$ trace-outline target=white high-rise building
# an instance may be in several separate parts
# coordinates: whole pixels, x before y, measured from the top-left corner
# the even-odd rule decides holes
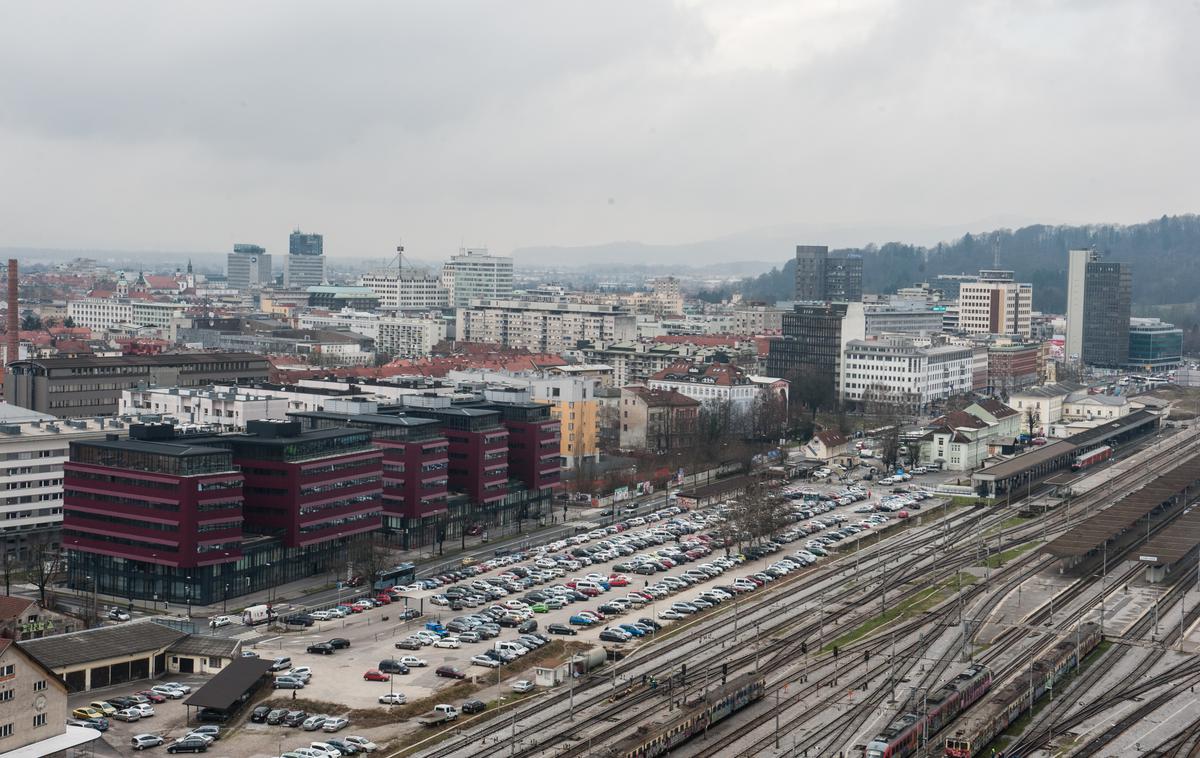
[[[1090,249],[1073,249],[1068,252],[1069,261],[1067,291],[1066,329],[1064,345],[1064,357],[1071,362],[1081,360],[1083,352],[1084,307],[1086,291],[1086,280],[1087,264],[1099,259],[1098,253]]]
[[[611,342],[636,338],[636,317],[611,305],[579,303],[561,299],[539,300],[475,300],[466,308],[459,308],[457,312],[458,339],[463,341],[497,344],[507,347],[523,348],[535,352],[559,353],[576,348],[581,340],[596,342]]]
[[[980,272],[978,282],[964,283],[960,286],[958,304],[960,330],[970,334],[1018,335],[1025,340],[1031,339],[1032,284],[1016,282],[1012,271],[985,270]]]
[[[361,276],[358,285],[369,288],[378,297],[381,310],[420,310],[441,309],[449,306],[447,290],[439,279],[422,274],[392,271],[378,271]]]
[[[477,299],[503,299],[511,297],[513,289],[513,261],[511,257],[491,255],[486,249],[465,249],[450,259],[443,267],[442,283],[449,295],[450,304],[457,308],[464,308]]]
[[[848,342],[845,349],[841,374],[841,400],[856,402],[874,402],[917,409],[958,394],[968,393],[972,390],[973,367],[973,350],[966,346],[948,345],[920,347],[910,340],[899,338],[879,338],[868,340],[855,339]]]

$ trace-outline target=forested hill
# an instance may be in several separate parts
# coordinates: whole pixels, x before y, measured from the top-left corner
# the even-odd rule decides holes
[[[1134,304],[1145,305],[1193,303],[1200,292],[1200,215],[1180,215],[1135,225],[1049,226],[1040,225],[975,235],[968,234],[953,242],[924,247],[895,243],[842,250],[864,255],[864,292],[881,293],[929,280],[939,274],[973,274],[993,267],[993,260],[998,250],[999,269],[1015,270],[1018,281],[1033,283],[1035,310],[1058,313],[1065,312],[1068,249],[1094,247],[1115,260],[1129,263],[1132,272]],[[783,267],[742,282],[741,291],[747,299],[773,301],[794,297],[794,260],[789,260]]]

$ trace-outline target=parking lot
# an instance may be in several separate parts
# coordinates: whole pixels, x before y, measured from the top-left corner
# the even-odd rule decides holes
[[[275,690],[272,698],[324,704],[327,716],[386,709],[380,698],[411,703],[432,696],[461,681],[475,685],[474,697],[486,702],[515,696],[514,683],[533,679],[528,661],[547,640],[559,639],[628,649],[673,623],[757,589],[833,553],[854,551],[855,542],[923,506],[914,496],[902,501],[888,487],[885,494],[861,485],[854,490],[832,478],[792,484],[782,490],[792,523],[769,543],[738,548],[721,544],[724,505],[689,511],[667,509],[512,555],[461,568],[448,582],[393,589],[394,602],[375,605],[360,597],[345,601],[339,615],[299,631],[263,637],[245,646],[266,660],[280,658],[280,677],[294,667],[306,667],[304,688]],[[310,733],[296,727],[251,722],[241,714],[235,734],[211,747],[219,754],[269,757],[322,739],[320,732]],[[174,738],[184,734],[182,707],[168,700],[149,726]],[[397,736],[396,726],[356,725],[353,721],[339,734],[361,734],[382,744]],[[128,746],[130,735],[146,730],[137,724],[116,724],[106,737],[112,745]],[[411,608],[424,607],[423,616],[402,620],[406,598]],[[518,630],[536,624],[538,639]],[[462,706],[462,688],[447,703]],[[491,655],[486,665],[472,662],[473,657]],[[921,479],[899,485],[916,490]],[[321,646],[335,640],[332,651]]]

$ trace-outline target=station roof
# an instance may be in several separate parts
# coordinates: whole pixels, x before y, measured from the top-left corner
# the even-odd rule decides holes
[[[1074,528],[1043,546],[1040,551],[1061,558],[1084,555],[1133,526],[1162,503],[1181,492],[1200,478],[1200,454],[1191,457],[1161,475],[1154,481],[1124,497],[1108,508],[1084,521]]]
[[[1200,544],[1200,507],[1194,506],[1182,515],[1167,530],[1163,530],[1137,551],[1139,561],[1164,566],[1175,565]]]
[[[1067,456],[1073,453],[1077,448],[1075,444],[1062,440],[1058,440],[1016,456],[1010,459],[982,469],[974,474],[972,478],[988,481],[1001,481],[1021,474],[1029,469],[1062,456]]]
[[[1145,425],[1157,423],[1160,417],[1156,414],[1145,410],[1141,410],[1129,414],[1125,416],[1078,433],[1068,438],[1069,441],[1079,447],[1096,444],[1102,444],[1119,435]]]
[[[184,705],[210,708],[218,710],[228,710],[247,694],[271,667],[273,662],[269,660],[256,658],[236,658],[201,688],[184,701]]]
[[[53,669],[112,658],[133,658],[163,650],[188,635],[184,632],[152,621],[129,621],[118,626],[105,626],[21,642],[21,647],[40,661],[47,667]]]

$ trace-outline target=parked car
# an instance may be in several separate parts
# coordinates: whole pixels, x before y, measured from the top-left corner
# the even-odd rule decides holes
[[[215,725],[204,725],[195,728],[190,731],[188,736],[197,735],[205,736],[213,740],[219,740],[222,733],[220,727]]]
[[[301,725],[303,730],[308,731],[316,731],[321,729],[327,721],[327,717],[323,715],[313,715],[306,719]]]
[[[112,714],[112,719],[128,722],[135,722],[141,719],[141,715],[140,711],[131,708],[114,711],[116,712]]]
[[[534,688],[534,683],[528,680],[519,680],[511,685],[512,690],[519,693],[526,693],[532,691]]]
[[[390,681],[391,675],[376,669],[368,669],[363,675],[363,679],[366,681]]]
[[[273,683],[273,689],[301,689],[305,686],[304,682],[297,678],[285,676],[280,676],[275,679]]]
[[[310,645],[306,648],[306,652],[316,654],[330,655],[334,653],[336,649],[328,643],[314,643],[316,644]]]
[[[444,665],[438,667],[435,671],[436,676],[457,679],[465,679],[467,675],[451,665]]]
[[[477,699],[471,699],[463,702],[460,710],[464,713],[469,714],[473,714],[483,712],[487,707],[484,701]]]
[[[172,754],[184,752],[196,753],[201,752],[206,752],[210,743],[200,736],[189,736],[181,738],[167,747],[167,752]]]
[[[284,719],[288,712],[286,709],[279,708],[270,710],[266,717],[265,722],[269,725],[278,725],[283,723]]]
[[[556,623],[547,625],[546,631],[551,634],[576,636],[578,634],[577,630],[569,626],[561,624]]]
[[[301,725],[308,717],[307,711],[299,710],[289,710],[285,716],[282,723],[287,726],[296,727]]]
[[[344,638],[333,638],[324,643],[331,646],[336,650],[350,648],[351,644],[349,640]]]
[[[402,693],[387,693],[379,696],[378,701],[379,703],[389,705],[402,705],[406,703],[406,696]]]
[[[135,750],[143,750],[153,747],[161,746],[165,740],[160,736],[156,734],[139,734],[131,737],[131,747]]]

